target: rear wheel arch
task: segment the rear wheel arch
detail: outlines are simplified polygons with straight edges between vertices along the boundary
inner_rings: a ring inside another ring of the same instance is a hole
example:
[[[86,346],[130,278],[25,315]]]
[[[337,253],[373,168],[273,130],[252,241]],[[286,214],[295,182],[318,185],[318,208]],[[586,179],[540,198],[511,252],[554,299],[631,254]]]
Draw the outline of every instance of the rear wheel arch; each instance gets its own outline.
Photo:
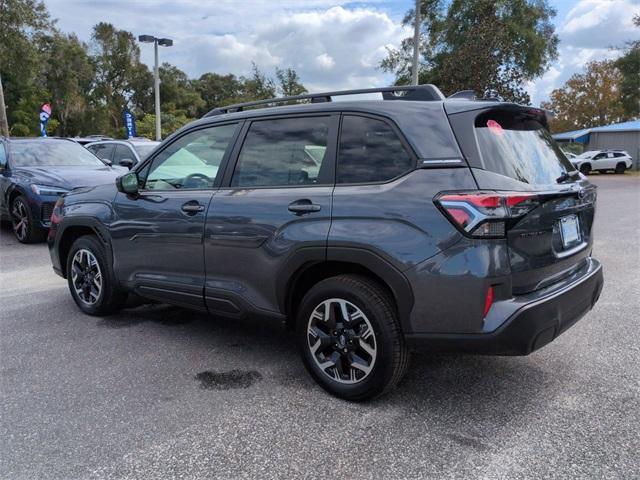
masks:
[[[285,288],[283,303],[280,307],[285,314],[288,328],[294,329],[298,308],[305,294],[317,283],[328,278],[346,274],[359,275],[373,281],[386,291],[391,299],[398,314],[403,331],[407,332],[410,325],[409,317],[413,304],[413,295],[409,282],[403,274],[381,258],[371,252],[353,249],[345,249],[346,251],[334,253],[331,257],[338,257],[316,262],[311,262],[301,265],[289,278]]]

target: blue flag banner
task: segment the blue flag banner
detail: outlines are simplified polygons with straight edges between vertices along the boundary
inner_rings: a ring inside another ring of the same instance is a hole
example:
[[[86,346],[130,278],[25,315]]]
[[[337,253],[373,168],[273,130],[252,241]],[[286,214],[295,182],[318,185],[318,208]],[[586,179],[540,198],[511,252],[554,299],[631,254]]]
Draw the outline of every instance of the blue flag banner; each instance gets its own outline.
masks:
[[[50,118],[52,112],[51,105],[47,103],[41,105],[40,110],[39,116],[40,122],[40,133],[41,137],[47,137],[46,128],[47,124]]]
[[[127,109],[123,110],[124,122],[127,134],[127,138],[137,137],[135,118],[131,112]]]

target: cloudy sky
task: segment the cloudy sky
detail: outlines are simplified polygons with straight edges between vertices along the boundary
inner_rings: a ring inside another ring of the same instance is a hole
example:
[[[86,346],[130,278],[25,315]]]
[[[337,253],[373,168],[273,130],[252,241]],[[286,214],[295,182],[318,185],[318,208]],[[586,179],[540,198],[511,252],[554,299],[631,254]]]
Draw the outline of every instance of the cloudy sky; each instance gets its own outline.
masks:
[[[161,59],[173,63],[193,77],[208,71],[222,73],[249,74],[252,60],[270,74],[276,67],[285,68],[289,66],[295,68],[310,91],[347,88],[363,88],[390,84],[393,77],[376,68],[386,52],[386,47],[397,46],[410,32],[400,26],[402,15],[414,4],[414,0],[379,1],[317,0],[82,0],[44,0],[60,29],[66,32],[74,32],[83,40],[89,40],[92,26],[99,21],[107,21],[136,35],[144,33],[174,38],[174,47],[161,50]],[[559,59],[542,78],[528,86],[534,105],[546,99],[553,88],[557,87],[591,60],[616,57],[617,52],[608,47],[621,45],[638,35],[631,22],[632,14],[640,12],[640,0],[549,0],[558,13],[554,21],[560,38]],[[143,61],[151,66],[153,61],[152,46],[142,45]]]

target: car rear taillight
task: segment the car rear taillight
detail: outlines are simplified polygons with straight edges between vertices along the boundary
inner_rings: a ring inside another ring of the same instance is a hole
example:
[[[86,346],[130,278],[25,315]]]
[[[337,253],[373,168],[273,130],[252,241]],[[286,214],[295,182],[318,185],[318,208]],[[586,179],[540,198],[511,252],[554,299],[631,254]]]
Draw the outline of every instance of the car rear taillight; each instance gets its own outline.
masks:
[[[494,290],[492,286],[490,286],[487,290],[487,292],[485,298],[485,303],[484,308],[483,317],[486,317],[492,306],[494,298]]]
[[[454,225],[469,236],[479,238],[503,238],[508,228],[514,220],[528,213],[540,204],[537,194],[518,192],[471,191],[454,193],[444,192],[439,194],[434,198],[434,202],[445,214]]]

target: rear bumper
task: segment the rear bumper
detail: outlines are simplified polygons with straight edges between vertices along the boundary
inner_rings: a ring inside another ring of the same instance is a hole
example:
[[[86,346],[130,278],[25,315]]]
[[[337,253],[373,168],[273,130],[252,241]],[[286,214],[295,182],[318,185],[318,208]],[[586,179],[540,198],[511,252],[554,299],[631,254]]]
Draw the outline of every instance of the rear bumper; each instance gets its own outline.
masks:
[[[406,340],[410,347],[442,352],[459,352],[506,355],[526,355],[540,348],[553,340],[583,317],[590,310],[599,298],[604,282],[601,264],[597,260],[590,258],[582,271],[568,284],[554,290],[549,289],[535,295],[527,295],[510,302],[511,313],[501,326],[491,333],[467,334],[406,334]]]

